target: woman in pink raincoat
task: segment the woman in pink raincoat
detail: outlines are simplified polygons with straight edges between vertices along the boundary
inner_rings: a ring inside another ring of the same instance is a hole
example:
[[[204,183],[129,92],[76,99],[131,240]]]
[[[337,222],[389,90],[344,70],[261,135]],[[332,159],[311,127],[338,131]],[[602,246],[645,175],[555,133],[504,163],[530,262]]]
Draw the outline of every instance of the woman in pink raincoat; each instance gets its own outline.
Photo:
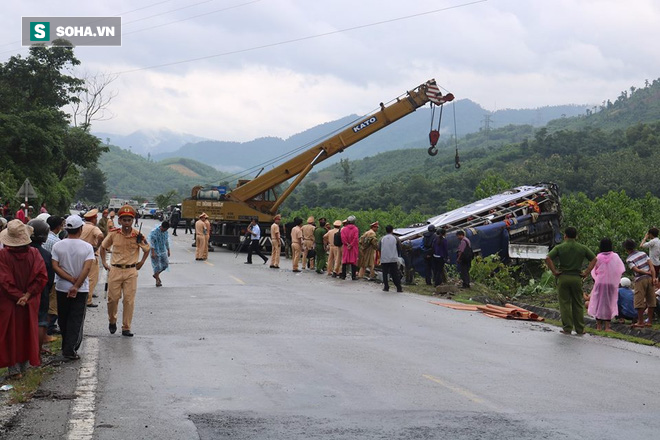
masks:
[[[356,218],[352,215],[347,218],[347,225],[342,228],[340,232],[343,245],[342,262],[342,273],[340,277],[342,279],[346,278],[347,267],[351,268],[352,279],[357,280],[357,263],[359,251],[358,240],[359,242],[359,231],[355,224]]]
[[[597,261],[590,274],[594,280],[594,286],[591,293],[588,309],[588,314],[596,318],[597,322],[597,329],[601,330],[604,321],[604,331],[611,331],[610,324],[611,319],[618,314],[617,299],[618,301],[618,287],[621,276],[625,270],[625,266],[618,254],[612,251],[612,241],[608,238],[603,238],[600,243],[600,252],[597,256]]]

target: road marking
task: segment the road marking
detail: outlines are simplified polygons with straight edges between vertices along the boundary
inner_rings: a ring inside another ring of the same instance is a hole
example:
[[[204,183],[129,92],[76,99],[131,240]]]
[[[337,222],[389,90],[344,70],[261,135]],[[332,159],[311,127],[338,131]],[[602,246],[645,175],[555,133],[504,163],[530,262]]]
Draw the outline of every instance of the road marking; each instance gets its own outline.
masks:
[[[478,396],[470,391],[466,389],[450,383],[436,377],[425,374],[421,375],[426,379],[427,379],[444,387],[468,399],[473,402],[486,406],[493,410],[497,412],[502,412],[502,410],[486,400]]]
[[[85,351],[79,372],[75,394],[77,396],[72,405],[71,414],[68,424],[68,431],[67,438],[70,440],[92,440],[95,426],[96,392],[98,381],[97,373],[98,371],[98,356],[99,350],[97,338],[88,338],[85,338]]]
[[[238,278],[230,275],[230,277],[240,284],[245,285],[245,282]]]

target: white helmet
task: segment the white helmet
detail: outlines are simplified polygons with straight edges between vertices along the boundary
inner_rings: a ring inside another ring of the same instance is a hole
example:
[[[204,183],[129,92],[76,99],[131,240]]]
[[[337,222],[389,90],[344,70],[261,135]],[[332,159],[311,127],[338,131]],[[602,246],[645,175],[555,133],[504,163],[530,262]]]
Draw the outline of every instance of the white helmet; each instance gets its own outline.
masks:
[[[620,281],[620,285],[623,287],[630,287],[631,285],[631,281],[630,279],[626,277],[622,277]]]

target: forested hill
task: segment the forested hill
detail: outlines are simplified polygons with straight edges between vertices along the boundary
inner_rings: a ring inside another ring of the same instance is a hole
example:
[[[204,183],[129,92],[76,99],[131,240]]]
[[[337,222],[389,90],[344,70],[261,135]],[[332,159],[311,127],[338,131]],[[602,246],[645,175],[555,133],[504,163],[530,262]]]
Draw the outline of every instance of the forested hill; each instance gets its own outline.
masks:
[[[607,107],[578,118],[562,118],[539,130],[529,126],[516,126],[476,133],[458,141],[461,169],[455,168],[455,144],[453,138],[443,143],[437,156],[430,157],[424,149],[390,151],[360,160],[351,160],[311,174],[285,203],[286,208],[297,209],[303,206],[343,206],[353,209],[385,209],[391,205],[399,205],[405,210],[418,209],[426,214],[432,215],[473,200],[475,187],[487,177],[511,185],[519,185],[550,181],[558,183],[564,193],[582,192],[591,197],[601,196],[611,190],[625,190],[631,197],[642,197],[647,191],[659,197],[660,189],[657,183],[657,171],[660,167],[660,106],[658,98],[660,82],[655,81],[643,89],[636,90]]]
[[[109,146],[109,151],[103,154],[99,160],[99,167],[107,178],[106,185],[108,194],[112,197],[113,195],[130,196],[139,195],[150,199],[159,194],[175,189],[181,197],[188,197],[192,187],[201,184],[217,183],[224,178],[225,174],[212,167],[190,159],[170,159],[158,162],[153,161],[115,146]]]

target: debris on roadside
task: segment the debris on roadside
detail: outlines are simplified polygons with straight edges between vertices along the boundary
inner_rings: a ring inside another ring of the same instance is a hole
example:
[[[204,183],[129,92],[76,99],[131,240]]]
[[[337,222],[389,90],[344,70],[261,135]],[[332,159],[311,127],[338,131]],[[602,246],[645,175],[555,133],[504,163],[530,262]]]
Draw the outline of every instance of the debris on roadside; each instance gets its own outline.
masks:
[[[493,318],[512,319],[516,320],[537,321],[544,321],[544,319],[535,313],[520,307],[509,304],[505,304],[505,306],[498,306],[490,304],[482,305],[474,305],[455,303],[449,303],[434,301],[430,301],[431,304],[437,305],[456,310],[471,311],[478,311],[483,313],[487,316]]]

